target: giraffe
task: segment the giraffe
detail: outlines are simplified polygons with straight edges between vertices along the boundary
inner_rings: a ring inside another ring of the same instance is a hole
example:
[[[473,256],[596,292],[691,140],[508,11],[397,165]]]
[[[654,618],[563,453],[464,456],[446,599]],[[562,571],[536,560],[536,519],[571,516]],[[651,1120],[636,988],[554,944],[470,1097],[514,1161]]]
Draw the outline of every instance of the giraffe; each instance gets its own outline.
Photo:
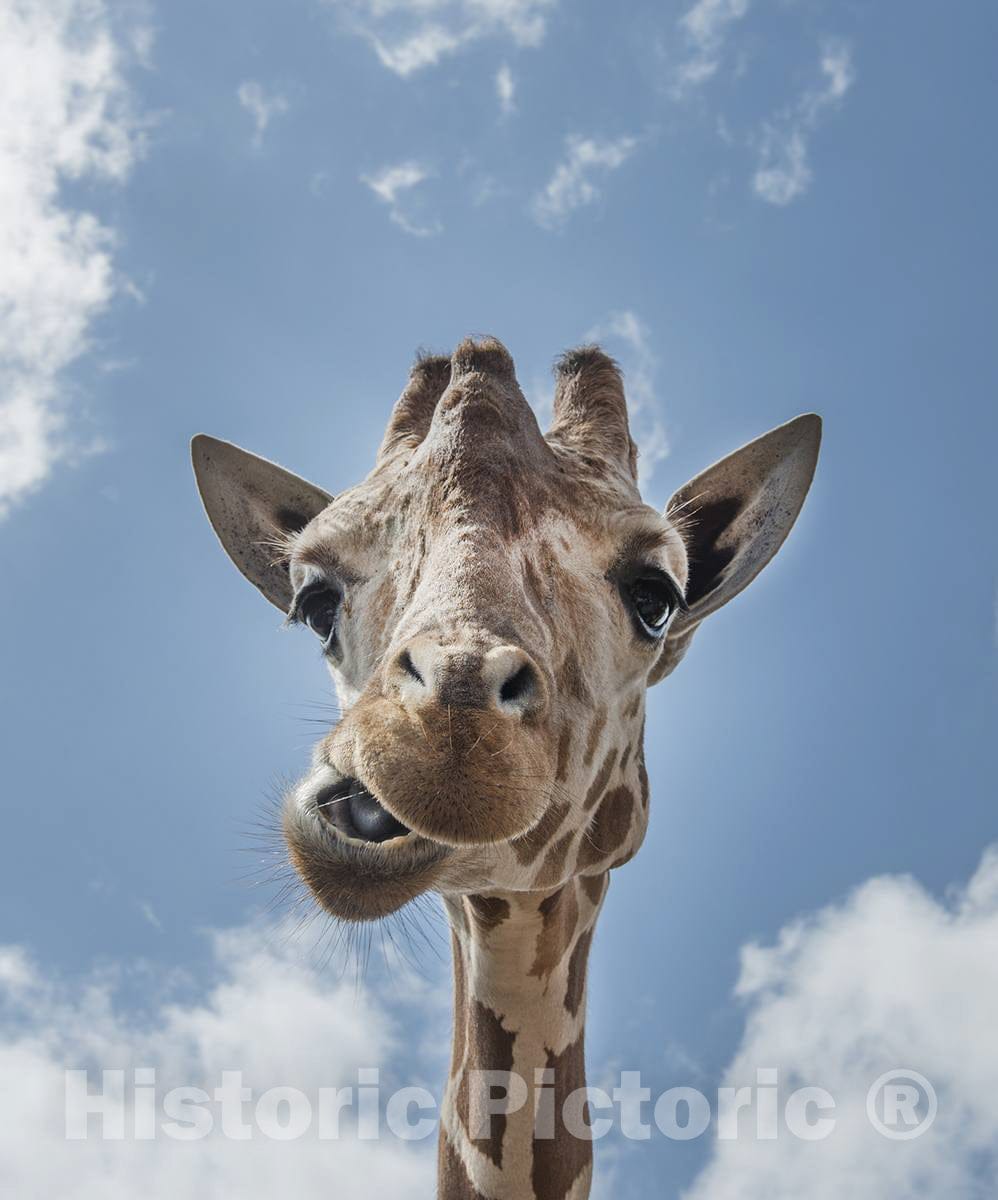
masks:
[[[317,635],[341,702],[343,717],[315,746],[310,767],[284,798],[283,831],[291,861],[320,906],[344,922],[384,918],[428,890],[442,896],[453,943],[454,1014],[451,1068],[441,1109],[438,1178],[439,1200],[584,1200],[591,1188],[592,1150],[585,1099],[584,1038],[588,952],[612,871],[632,859],[646,834],[650,799],[643,745],[646,688],[673,672],[703,619],[741,591],[777,552],[801,509],[815,469],[822,422],[813,414],[800,415],[718,461],[677,491],[662,514],[642,502],[621,374],[613,360],[593,345],[571,350],[557,363],[552,425],[544,435],[517,383],[513,361],[499,340],[464,340],[451,355],[419,357],[392,413],[373,469],[362,482],[336,497],[239,447],[199,434],[191,445],[196,478],[209,520],[233,563],[279,610]]]

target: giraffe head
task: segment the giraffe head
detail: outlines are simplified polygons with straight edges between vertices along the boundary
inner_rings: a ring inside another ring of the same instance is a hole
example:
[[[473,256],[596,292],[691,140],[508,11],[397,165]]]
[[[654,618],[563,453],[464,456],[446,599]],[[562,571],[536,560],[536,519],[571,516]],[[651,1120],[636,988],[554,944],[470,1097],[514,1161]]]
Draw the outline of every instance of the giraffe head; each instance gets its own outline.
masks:
[[[349,921],[381,917],[429,888],[447,895],[553,889],[574,875],[599,876],[630,858],[642,842],[649,812],[642,748],[645,689],[675,668],[701,621],[743,589],[775,554],[797,516],[813,475],[821,432],[817,416],[800,416],[723,459],[680,489],[662,514],[641,502],[621,376],[612,360],[592,346],[567,353],[559,363],[552,426],[545,436],[518,386],[511,357],[498,340],[464,341],[451,356],[419,359],[395,407],[373,469],[362,482],[336,497],[235,446],[201,435],[192,444],[196,477],[210,521],[234,564],[271,602],[317,637],[339,693],[343,718],[315,747],[310,769],[285,799],[284,830],[294,866],[324,908]]]

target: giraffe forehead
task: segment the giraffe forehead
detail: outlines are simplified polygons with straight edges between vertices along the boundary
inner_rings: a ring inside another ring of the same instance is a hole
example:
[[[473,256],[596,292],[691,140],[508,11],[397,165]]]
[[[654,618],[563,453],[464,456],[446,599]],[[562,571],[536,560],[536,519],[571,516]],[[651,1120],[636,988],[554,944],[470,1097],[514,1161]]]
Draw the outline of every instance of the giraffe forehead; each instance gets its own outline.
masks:
[[[408,453],[378,464],[364,481],[337,497],[300,536],[294,556],[298,562],[315,564],[340,581],[377,579],[377,612],[371,614],[382,630],[408,635],[434,623],[476,629],[522,644],[528,639],[537,650],[551,642],[555,626],[565,638],[577,632],[563,623],[600,621],[603,607],[616,603],[606,585],[607,572],[623,559],[660,562],[683,584],[687,570],[682,539],[667,519],[644,505],[632,484],[573,451],[545,441],[523,397],[497,397],[493,386],[469,387],[466,377],[461,387],[448,389],[438,404],[428,436]]]
[[[477,528],[489,531],[506,544],[529,538],[535,530],[555,517],[593,533],[602,522],[600,517],[620,505],[622,498],[587,481],[580,463],[565,464],[538,434],[518,429],[482,429],[476,422],[463,420],[452,430],[445,426],[445,435],[428,438],[404,469],[399,482],[419,497],[418,505],[430,529]]]
[[[683,537],[668,519],[606,481],[575,478],[570,470],[548,464],[533,472],[516,467],[503,475],[502,463],[479,457],[458,482],[451,474],[432,470],[426,461],[409,463],[388,475],[378,471],[337,498],[299,534],[293,558],[345,579],[393,575],[399,599],[410,597],[428,574],[459,585],[461,590],[523,593],[538,610],[550,610],[560,598],[580,608],[590,585],[600,581],[616,562],[641,560],[660,564],[684,584],[688,568]]]
[[[429,541],[455,533],[480,538],[481,545],[531,540],[539,529],[557,526],[563,541],[601,543],[613,538],[622,522],[643,513],[660,526],[664,521],[642,505],[637,492],[589,471],[587,464],[569,453],[545,447],[544,452],[521,453],[516,441],[463,434],[457,444],[426,440],[407,461],[376,468],[365,480],[339,494],[298,536],[295,555],[319,563],[334,544],[342,553],[377,548],[380,553],[389,542]]]

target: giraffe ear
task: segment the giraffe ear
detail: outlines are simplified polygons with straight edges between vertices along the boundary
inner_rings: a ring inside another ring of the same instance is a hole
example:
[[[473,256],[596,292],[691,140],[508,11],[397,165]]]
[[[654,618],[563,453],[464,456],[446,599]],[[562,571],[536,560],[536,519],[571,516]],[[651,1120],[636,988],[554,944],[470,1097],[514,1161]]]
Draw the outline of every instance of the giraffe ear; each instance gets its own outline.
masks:
[[[674,494],[665,511],[684,533],[690,566],[686,598],[690,609],[675,617],[650,682],[656,682],[670,673],[682,658],[700,622],[743,590],[773,557],[789,533],[803,505],[815,471],[821,436],[821,418],[814,414],[803,414],[767,433],[707,468]]]
[[[204,508],[217,537],[235,565],[272,603],[286,612],[291,604],[292,591],[286,566],[280,561],[279,544],[282,538],[301,529],[330,503],[331,495],[276,465],[231,444],[200,433],[192,439],[191,452],[195,477]]]

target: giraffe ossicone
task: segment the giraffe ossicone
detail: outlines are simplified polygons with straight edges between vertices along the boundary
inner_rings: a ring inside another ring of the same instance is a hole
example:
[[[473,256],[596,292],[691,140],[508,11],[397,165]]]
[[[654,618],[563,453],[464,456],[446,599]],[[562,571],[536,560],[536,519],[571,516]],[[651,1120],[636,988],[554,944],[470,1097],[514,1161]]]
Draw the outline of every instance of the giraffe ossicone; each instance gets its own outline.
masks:
[[[559,360],[552,426],[543,434],[517,383],[512,359],[500,341],[464,340],[450,356],[421,357],[392,413],[375,465],[364,481],[335,497],[262,458],[201,434],[192,442],[194,469],[208,517],[233,563],[273,604],[317,634],[340,697],[343,719],[314,749],[311,767],[285,799],[284,830],[291,861],[319,904],[344,922],[383,918],[427,890],[441,895],[453,934],[455,999],[453,1056],[441,1121],[438,1195],[445,1200],[584,1200],[591,1186],[592,1146],[568,1118],[566,1101],[585,1086],[584,1037],[587,955],[611,870],[630,860],[643,841],[650,807],[643,744],[645,689],[673,671],[702,620],[743,589],[776,553],[800,511],[815,469],[822,425],[817,415],[800,415],[716,463],[678,490],[663,513],[642,503],[622,381],[615,363],[595,346],[571,351]],[[501,1072],[544,1090],[528,1103],[497,1105],[475,1085],[482,1072]]]

